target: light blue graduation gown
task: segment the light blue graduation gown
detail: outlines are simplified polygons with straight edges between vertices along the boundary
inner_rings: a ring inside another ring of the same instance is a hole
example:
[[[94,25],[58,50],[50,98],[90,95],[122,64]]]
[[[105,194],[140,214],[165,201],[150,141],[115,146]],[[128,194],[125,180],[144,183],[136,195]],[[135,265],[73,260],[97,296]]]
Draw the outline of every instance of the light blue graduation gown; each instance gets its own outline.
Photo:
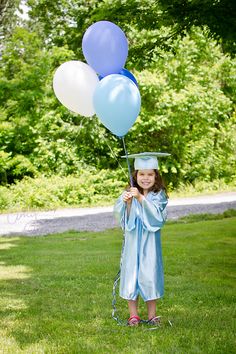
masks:
[[[163,296],[164,292],[164,281],[160,230],[164,224],[167,216],[166,210],[167,202],[167,198],[165,192],[161,190],[159,193],[149,192],[140,204],[134,197],[133,199],[128,217],[127,214],[127,205],[123,200],[123,193],[118,199],[114,207],[114,212],[116,217],[119,221],[125,233],[125,239],[121,259],[120,292],[121,297],[128,300],[136,300],[139,294],[145,301],[157,299]]]

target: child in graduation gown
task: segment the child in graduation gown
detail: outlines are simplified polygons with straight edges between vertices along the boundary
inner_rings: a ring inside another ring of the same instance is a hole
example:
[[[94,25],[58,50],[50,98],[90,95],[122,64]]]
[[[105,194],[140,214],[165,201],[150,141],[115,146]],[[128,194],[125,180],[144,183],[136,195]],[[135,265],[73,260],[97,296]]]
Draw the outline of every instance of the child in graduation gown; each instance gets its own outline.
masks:
[[[130,316],[128,320],[128,325],[138,325],[140,321],[138,314],[138,296],[140,295],[147,304],[148,316],[148,322],[151,324],[159,324],[160,320],[160,316],[156,316],[156,300],[162,297],[164,292],[164,285],[162,255],[160,231],[164,224],[166,219],[166,208],[168,200],[162,180],[158,171],[158,161],[156,156],[161,155],[170,155],[162,153],[140,153],[142,154],[129,155],[129,158],[135,158],[134,165],[135,170],[133,178],[134,186],[130,188],[121,195],[114,206],[114,212],[122,227],[125,233],[125,241],[122,254],[121,263],[120,288],[120,296],[128,301]]]

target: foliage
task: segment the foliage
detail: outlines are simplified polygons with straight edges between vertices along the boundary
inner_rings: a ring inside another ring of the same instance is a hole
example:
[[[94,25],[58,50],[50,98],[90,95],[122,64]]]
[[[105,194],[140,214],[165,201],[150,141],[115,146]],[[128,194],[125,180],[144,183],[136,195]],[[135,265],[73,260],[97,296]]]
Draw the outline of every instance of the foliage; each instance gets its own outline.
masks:
[[[0,129],[0,145],[6,153],[10,153],[13,157],[18,154],[22,154],[33,163],[37,170],[47,174],[59,173],[65,175],[76,172],[81,166],[81,161],[95,165],[99,168],[115,166],[113,155],[108,141],[115,142],[118,140],[105,131],[94,117],[90,119],[72,114],[60,105],[56,99],[52,89],[52,79],[54,70],[62,62],[73,59],[74,53],[65,48],[53,48],[49,51],[45,51],[42,47],[42,43],[36,34],[21,28],[16,28],[11,41],[7,43],[1,63],[0,80],[0,102],[1,106]],[[112,151],[120,150],[119,146]],[[7,180],[12,180],[11,174]]]
[[[87,28],[94,22],[106,19],[115,23],[123,29],[127,35],[130,44],[129,59],[128,65],[135,66],[139,65],[140,70],[144,63],[148,63],[151,59],[153,49],[158,45],[165,45],[166,31],[158,32],[162,26],[162,12],[156,0],[104,0],[100,1],[94,0],[88,1],[82,0],[78,0],[75,7],[74,1],[70,1],[60,0],[56,2],[43,0],[29,0],[28,4],[31,8],[29,12],[32,22],[31,27],[36,25],[41,28],[41,36],[52,46],[62,46],[66,45],[76,53],[78,59],[83,60],[81,45],[83,35]]]
[[[52,90],[52,79],[56,68],[65,61],[77,59],[84,60],[81,50],[81,40],[84,32],[90,24],[105,18],[120,25],[128,37],[130,50],[127,66],[135,75],[138,80],[142,99],[142,108],[140,116],[128,135],[126,141],[129,152],[152,151],[158,150],[171,152],[171,157],[161,161],[160,169],[171,189],[175,188],[181,183],[191,183],[221,179],[229,182],[234,179],[236,167],[236,144],[234,131],[236,126],[235,101],[236,93],[235,79],[236,69],[236,60],[223,54],[221,46],[213,39],[208,27],[201,28],[191,25],[197,23],[193,18],[189,19],[189,26],[183,21],[183,28],[188,30],[178,35],[178,26],[170,25],[172,16],[176,15],[173,6],[171,14],[168,1],[166,8],[161,1],[125,0],[88,1],[80,0],[76,2],[61,0],[56,2],[41,0],[29,0],[30,12],[27,24],[16,27],[4,45],[0,66],[0,145],[2,152],[0,158],[0,184],[11,183],[21,179],[26,175],[35,177],[39,174],[50,176],[57,174],[61,176],[76,175],[80,170],[94,167],[98,169],[116,169],[124,164],[119,157],[123,154],[122,142],[103,127],[96,117],[86,118],[71,113],[58,102]],[[186,10],[194,3],[186,1]],[[16,161],[22,161],[22,169]],[[199,6],[199,2],[195,0],[195,7]],[[177,0],[172,5],[179,6]],[[210,9],[210,4],[206,0],[206,4]],[[182,13],[178,20],[179,26]],[[224,1],[219,1],[220,7]]]
[[[77,0],[75,5],[74,1],[59,0],[56,2],[44,0],[28,0],[28,4],[30,8],[29,14],[32,19],[32,25],[37,24],[41,29],[41,34],[51,45],[62,46],[67,45],[77,54],[79,59],[83,58],[80,45],[83,33],[94,22],[106,19],[115,23],[124,29],[131,44],[129,62],[140,70],[143,66],[151,61],[153,56],[153,52],[158,47],[169,49],[171,48],[170,43],[166,43],[168,38],[176,39],[180,34],[185,36],[185,30],[189,31],[193,25],[202,27],[206,26],[210,29],[211,35],[215,37],[227,52],[234,54],[236,49],[235,42],[235,37],[236,27],[235,23],[236,9],[234,0],[220,0],[216,1],[206,0],[173,0],[103,0],[99,1],[95,0],[88,1],[82,0]]]
[[[17,19],[16,10],[19,9],[20,0],[1,0],[0,5],[0,37],[1,43],[0,50],[3,43],[3,41],[10,36],[11,32],[14,28],[17,22]]]
[[[234,0],[219,0],[215,1],[209,0],[173,0],[159,0],[158,3],[164,15],[164,21],[166,25],[174,23],[176,32],[180,33],[190,29],[192,25],[200,26],[203,27],[207,25],[211,32],[211,34],[220,41],[225,51],[236,55],[236,43],[235,39],[236,25],[235,19],[236,15],[236,4]]]
[[[97,170],[89,168],[85,169],[81,169],[77,175],[61,176],[50,176],[52,177],[39,176],[32,178],[26,177],[22,180],[10,185],[0,186],[0,212],[11,212],[35,210],[51,210],[66,207],[94,207],[108,205],[113,205],[116,199],[128,184],[128,177],[125,169],[113,170]],[[168,189],[168,194],[171,198],[204,194],[208,193],[210,194],[223,191],[228,192],[236,189],[236,180],[230,183],[221,179],[210,182],[204,182],[200,181],[193,185],[189,184],[180,186],[175,190]],[[0,174],[1,172],[1,164],[0,166]]]
[[[220,179],[216,179],[210,182],[199,180],[196,179],[193,184],[181,182],[178,187],[179,188],[172,189],[170,188],[171,193],[172,197],[180,197],[197,195],[202,194],[212,194],[218,192],[227,192],[236,191],[236,179],[235,179],[230,182],[228,180]]]
[[[34,177],[37,173],[36,169],[29,160],[25,156],[21,155],[15,155],[12,159],[11,157],[11,153],[7,153],[3,151],[0,151],[0,175],[2,183],[3,184],[7,185],[22,179],[26,176]]]
[[[165,278],[165,298],[158,303],[158,312],[162,317],[162,326],[157,330],[151,330],[145,325],[134,328],[119,326],[111,317],[112,288],[114,276],[119,266],[120,251],[122,244],[121,230],[110,230],[101,233],[73,232],[43,237],[0,237],[1,256],[0,271],[0,346],[3,352],[20,353],[56,353],[60,354],[83,353],[141,353],[152,352],[167,353],[233,353],[235,348],[235,337],[233,313],[235,309],[235,236],[236,218],[201,222],[195,224],[184,224],[166,225],[163,230],[162,237]],[[118,314],[124,320],[129,316],[126,301],[118,299]],[[146,319],[146,306],[141,300],[139,305],[142,318]],[[172,327],[168,324],[168,320],[172,322]]]
[[[105,205],[114,203],[114,201],[123,190],[127,184],[127,176],[121,171],[102,170],[98,171],[94,170],[84,170],[82,168],[77,176],[71,175],[67,177],[53,176],[49,178],[43,177],[27,178],[10,186],[0,186],[0,211],[8,210],[15,211],[21,210],[44,209],[51,209],[63,207],[70,207],[75,206],[79,207]]]
[[[225,177],[230,179],[236,169],[235,151],[236,147],[235,133],[236,121],[234,110],[235,89],[233,84],[231,93],[227,87],[235,75],[236,63],[223,55],[215,42],[208,38],[205,33],[195,28],[191,35],[186,35],[184,39],[177,41],[173,47],[175,53],[169,52],[161,52],[150,68],[137,74],[142,96],[142,110],[140,118],[131,131],[131,137],[128,144],[129,150],[136,152],[144,150],[148,147],[149,151],[161,150],[170,152],[172,156],[161,163],[161,169],[163,173],[172,174],[169,180],[176,186],[179,180],[193,182],[197,179],[210,180]]]

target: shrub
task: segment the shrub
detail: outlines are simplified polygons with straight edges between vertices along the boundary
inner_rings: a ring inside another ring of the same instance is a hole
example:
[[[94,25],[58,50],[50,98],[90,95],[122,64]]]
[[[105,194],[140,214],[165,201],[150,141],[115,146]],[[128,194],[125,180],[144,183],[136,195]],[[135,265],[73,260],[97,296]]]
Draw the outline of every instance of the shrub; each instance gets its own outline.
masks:
[[[112,204],[127,184],[126,178],[121,171],[113,171],[109,170],[93,171],[86,170],[78,175],[69,176],[65,177],[57,176],[46,177],[42,176],[34,178],[26,177],[21,181],[18,181],[8,187],[0,186],[0,207],[1,211],[8,210],[14,211],[19,210],[44,209],[52,209],[62,207],[74,206],[81,207],[104,205]]]
[[[26,176],[32,177],[36,176],[37,172],[37,170],[36,169],[28,158],[22,155],[17,155],[13,157],[11,153],[6,153],[8,152],[1,151],[0,154],[0,184],[4,185],[12,183],[16,181],[17,180],[21,180]]]

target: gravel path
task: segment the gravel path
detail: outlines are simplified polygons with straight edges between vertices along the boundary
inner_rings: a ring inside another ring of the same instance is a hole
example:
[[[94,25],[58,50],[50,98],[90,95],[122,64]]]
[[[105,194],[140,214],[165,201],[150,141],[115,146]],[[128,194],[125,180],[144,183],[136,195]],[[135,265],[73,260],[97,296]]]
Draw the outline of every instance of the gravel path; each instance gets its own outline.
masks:
[[[11,236],[37,236],[63,232],[71,230],[82,231],[101,231],[117,227],[119,227],[113,215],[113,206],[108,207],[66,209],[43,212],[24,212],[8,214],[0,214],[0,235]],[[236,192],[231,192],[212,195],[187,198],[170,199],[168,207],[168,219],[175,219],[190,214],[213,213],[221,213],[229,209],[236,209]]]

